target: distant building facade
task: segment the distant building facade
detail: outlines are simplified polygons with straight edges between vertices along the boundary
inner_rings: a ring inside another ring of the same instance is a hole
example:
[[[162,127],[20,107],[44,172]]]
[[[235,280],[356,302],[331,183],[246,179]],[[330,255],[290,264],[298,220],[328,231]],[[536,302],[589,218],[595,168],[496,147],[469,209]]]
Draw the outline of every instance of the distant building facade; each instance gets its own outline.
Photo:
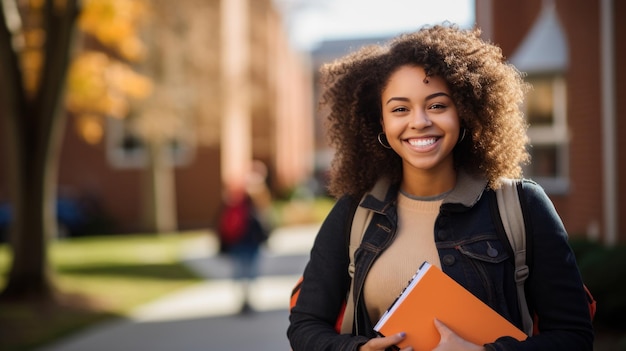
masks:
[[[75,120],[71,116],[66,128],[59,165],[59,197],[70,199],[100,218],[100,227],[91,228],[95,234],[101,231],[119,233],[153,231],[155,226],[147,218],[171,217],[165,228],[174,230],[197,229],[212,226],[221,201],[223,185],[232,179],[243,176],[243,171],[252,160],[262,161],[268,168],[270,188],[278,193],[285,192],[307,180],[313,169],[313,139],[311,89],[311,71],[307,59],[290,47],[280,13],[272,0],[157,0],[149,2],[154,16],[145,31],[149,49],[148,60],[137,69],[155,81],[155,95],[124,120],[107,119],[102,140],[89,143],[77,131]],[[150,161],[151,143],[132,129],[133,119],[143,113],[148,114],[145,129],[170,133],[158,156],[165,161],[156,165]],[[0,174],[0,202],[7,201],[8,185],[4,174]],[[6,155],[0,149],[0,165]],[[167,209],[160,212],[155,207]]]

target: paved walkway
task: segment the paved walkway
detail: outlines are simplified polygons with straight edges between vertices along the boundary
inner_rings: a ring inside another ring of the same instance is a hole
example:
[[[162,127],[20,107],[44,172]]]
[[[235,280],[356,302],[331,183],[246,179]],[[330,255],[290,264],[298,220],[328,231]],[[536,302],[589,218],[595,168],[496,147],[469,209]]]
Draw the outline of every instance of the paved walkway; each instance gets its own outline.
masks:
[[[291,289],[304,268],[318,226],[279,228],[274,232],[261,256],[260,267],[260,277],[252,284],[255,294],[250,302],[255,312],[243,315],[238,314],[242,299],[239,286],[230,279],[230,265],[225,259],[216,255],[217,242],[208,240],[191,244],[184,260],[195,270],[207,278],[205,282],[177,292],[139,308],[125,319],[106,322],[42,348],[37,351],[135,351],[139,350],[162,351],[198,351],[203,350],[238,351],[252,349],[259,351],[290,350],[285,334],[288,323],[288,302]]]

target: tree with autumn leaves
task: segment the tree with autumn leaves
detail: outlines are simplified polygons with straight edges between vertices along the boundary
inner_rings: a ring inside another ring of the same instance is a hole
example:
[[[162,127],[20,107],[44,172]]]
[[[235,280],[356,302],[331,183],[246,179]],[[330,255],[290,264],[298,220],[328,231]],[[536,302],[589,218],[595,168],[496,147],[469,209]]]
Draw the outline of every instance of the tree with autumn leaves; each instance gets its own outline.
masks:
[[[86,138],[95,137],[102,132],[103,119],[109,117],[124,118],[129,112],[132,100],[146,97],[151,91],[151,81],[134,71],[129,64],[141,60],[144,50],[137,27],[148,11],[145,0],[5,0],[0,3],[0,110],[0,138],[7,153],[7,164],[3,168],[7,173],[9,196],[13,211],[10,238],[12,261],[6,286],[0,295],[1,299],[54,299],[57,293],[51,277],[47,253],[47,240],[56,237],[57,228],[55,216],[56,181],[61,143],[69,112],[74,115],[79,132]]]

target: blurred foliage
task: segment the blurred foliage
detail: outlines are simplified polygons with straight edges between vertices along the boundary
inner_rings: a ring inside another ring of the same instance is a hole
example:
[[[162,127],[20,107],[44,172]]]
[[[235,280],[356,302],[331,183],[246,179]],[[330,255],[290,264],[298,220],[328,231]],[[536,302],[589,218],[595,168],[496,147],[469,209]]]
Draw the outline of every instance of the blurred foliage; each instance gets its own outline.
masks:
[[[100,41],[104,45],[115,50],[123,58],[130,61],[137,61],[143,58],[146,50],[144,44],[139,38],[140,27],[148,14],[148,7],[145,0],[84,0],[82,9],[78,24],[79,28],[84,32],[91,35]]]
[[[138,99],[146,98],[153,88],[149,79],[137,73],[128,65],[120,61],[111,58],[102,52],[88,51],[80,54],[73,62],[68,73],[66,108],[78,116],[77,126],[80,133],[89,143],[95,143],[99,141],[102,134],[101,128],[96,127],[102,116],[109,116],[119,118],[123,118],[128,115],[130,108],[129,98]]]
[[[147,77],[137,73],[129,63],[138,62],[145,57],[146,48],[140,38],[140,26],[150,14],[146,0],[85,0],[78,21],[78,26],[82,33],[81,39],[87,48],[79,50],[69,69],[65,107],[76,116],[76,129],[86,142],[93,144],[100,142],[104,133],[104,117],[126,118],[131,109],[131,102],[147,98],[153,91],[152,81]],[[89,42],[94,39],[96,44]]]

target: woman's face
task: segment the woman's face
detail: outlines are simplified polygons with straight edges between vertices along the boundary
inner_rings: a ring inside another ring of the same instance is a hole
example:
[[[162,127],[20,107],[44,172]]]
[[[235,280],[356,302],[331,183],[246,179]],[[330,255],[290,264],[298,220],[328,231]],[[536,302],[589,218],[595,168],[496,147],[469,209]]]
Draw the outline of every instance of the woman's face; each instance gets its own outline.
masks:
[[[453,171],[454,162],[452,152],[459,138],[460,122],[456,107],[452,100],[450,90],[447,84],[440,76],[427,76],[423,67],[406,65],[399,68],[391,75],[382,93],[382,117],[383,130],[392,149],[402,158],[405,176],[408,172],[427,172],[437,174],[442,171]]]

